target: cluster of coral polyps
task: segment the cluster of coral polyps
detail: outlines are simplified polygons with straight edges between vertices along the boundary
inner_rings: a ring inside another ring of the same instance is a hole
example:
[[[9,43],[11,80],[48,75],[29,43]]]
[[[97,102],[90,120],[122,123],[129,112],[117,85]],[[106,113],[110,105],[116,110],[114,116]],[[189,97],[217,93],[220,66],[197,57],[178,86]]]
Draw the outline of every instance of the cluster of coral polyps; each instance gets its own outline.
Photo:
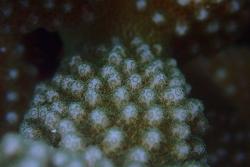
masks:
[[[0,160],[0,165],[3,166],[34,167],[83,167],[114,167],[111,161],[105,157],[101,150],[96,146],[90,146],[86,148],[83,152],[79,153],[73,153],[67,150],[63,149],[55,149],[48,145],[43,141],[33,141],[25,139],[21,136],[17,134],[10,133],[5,135],[1,140],[0,145],[0,151],[1,155]]]
[[[203,114],[203,104],[198,100],[187,97],[191,87],[185,82],[185,78],[177,67],[175,60],[163,55],[161,45],[148,43],[137,37],[132,40],[130,44],[122,44],[119,40],[115,40],[111,47],[102,47],[98,53],[101,58],[97,63],[89,62],[82,59],[83,55],[76,55],[62,62],[61,67],[50,82],[39,84],[36,88],[31,106],[29,110],[25,115],[20,131],[26,138],[46,140],[52,146],[66,149],[75,152],[80,152],[90,145],[96,145],[117,165],[131,166],[129,164],[133,162],[148,166],[161,166],[175,164],[181,166],[206,166],[205,157],[205,145],[200,137],[208,125]]]

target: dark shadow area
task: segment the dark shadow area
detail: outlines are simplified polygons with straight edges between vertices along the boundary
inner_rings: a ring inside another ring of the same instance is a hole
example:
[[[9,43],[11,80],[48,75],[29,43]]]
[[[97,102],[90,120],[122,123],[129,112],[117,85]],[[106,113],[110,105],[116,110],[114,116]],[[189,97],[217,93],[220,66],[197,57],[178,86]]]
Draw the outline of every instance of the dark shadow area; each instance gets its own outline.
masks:
[[[39,28],[23,36],[23,43],[25,47],[24,58],[28,63],[30,63],[36,67],[38,71],[38,78],[42,80],[44,79],[48,79],[52,77],[59,65],[63,54],[63,44],[62,40],[57,32],[50,32],[47,30],[43,28]]]

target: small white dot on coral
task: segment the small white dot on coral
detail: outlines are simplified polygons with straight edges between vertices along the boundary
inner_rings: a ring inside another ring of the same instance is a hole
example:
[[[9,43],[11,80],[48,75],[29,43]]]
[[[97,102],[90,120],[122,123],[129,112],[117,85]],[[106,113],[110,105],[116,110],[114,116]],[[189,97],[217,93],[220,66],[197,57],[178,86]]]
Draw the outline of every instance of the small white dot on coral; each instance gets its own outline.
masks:
[[[208,18],[209,14],[209,13],[205,8],[201,8],[198,12],[196,18],[197,20],[202,21]]]
[[[13,91],[8,91],[6,94],[6,100],[9,102],[14,102],[18,100],[18,96],[17,92]]]
[[[190,0],[177,0],[177,3],[182,6],[185,6],[189,4],[190,2]]]
[[[4,47],[0,47],[0,53],[5,53],[7,49]]]
[[[96,146],[89,146],[86,150],[84,154],[84,157],[83,157],[86,162],[87,162],[87,166],[94,166],[95,163],[103,157],[103,154],[101,150]]]
[[[165,22],[165,18],[164,15],[158,12],[156,12],[152,17],[152,19],[155,24],[159,25]]]
[[[67,13],[71,12],[73,7],[72,4],[68,3],[64,3],[66,4],[63,4],[63,10],[66,14]]]
[[[236,0],[234,0],[230,2],[230,10],[232,13],[235,12],[239,11],[241,7],[240,4],[240,2]]]
[[[145,0],[137,0],[136,2],[136,6],[138,10],[138,11],[142,11],[146,9],[147,5],[147,1]]]
[[[12,70],[11,68],[8,72],[8,74],[9,78],[14,80],[17,79],[18,75],[18,70],[14,68]]]
[[[136,148],[132,148],[129,153],[128,158],[128,159],[132,161],[136,161],[144,163],[148,161],[148,155],[147,153],[143,148],[139,147],[134,147]]]
[[[7,112],[5,116],[6,121],[10,124],[14,124],[17,123],[18,119],[18,116],[16,112],[12,111],[8,112]]]
[[[182,36],[186,34],[188,30],[188,25],[185,23],[181,23],[179,22],[176,24],[175,31],[179,36]]]

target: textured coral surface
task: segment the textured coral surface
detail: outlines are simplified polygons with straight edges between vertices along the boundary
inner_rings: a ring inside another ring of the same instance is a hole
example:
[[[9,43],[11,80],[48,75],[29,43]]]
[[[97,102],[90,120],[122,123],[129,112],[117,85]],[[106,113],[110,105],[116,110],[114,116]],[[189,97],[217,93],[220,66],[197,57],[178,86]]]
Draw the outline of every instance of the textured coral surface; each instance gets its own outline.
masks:
[[[107,158],[104,155],[98,147],[93,145],[86,148],[85,151],[74,153],[64,149],[57,149],[53,148],[42,141],[33,141],[25,139],[21,135],[9,133],[4,136],[1,141],[0,146],[0,151],[1,155],[0,160],[0,166],[7,166],[30,167],[45,167],[49,166],[54,167],[93,167],[91,166],[100,167],[114,167],[113,163]]]
[[[148,43],[137,37],[126,46],[116,40],[110,49],[103,47],[98,53],[103,60],[98,63],[88,62],[81,59],[81,55],[72,57],[68,60],[63,61],[60,71],[55,74],[52,81],[38,85],[35,91],[34,99],[21,127],[21,133],[28,138],[45,140],[50,144],[56,147],[65,148],[75,152],[83,150],[89,145],[98,145],[106,155],[112,159],[116,165],[125,165],[131,161],[135,161],[150,166],[161,166],[179,163],[184,165],[184,162],[188,160],[198,160],[196,164],[202,166],[205,150],[205,146],[200,137],[206,128],[207,124],[203,114],[203,106],[200,101],[187,97],[191,87],[185,82],[185,78],[178,69],[174,59],[163,57],[162,49],[161,45]]]

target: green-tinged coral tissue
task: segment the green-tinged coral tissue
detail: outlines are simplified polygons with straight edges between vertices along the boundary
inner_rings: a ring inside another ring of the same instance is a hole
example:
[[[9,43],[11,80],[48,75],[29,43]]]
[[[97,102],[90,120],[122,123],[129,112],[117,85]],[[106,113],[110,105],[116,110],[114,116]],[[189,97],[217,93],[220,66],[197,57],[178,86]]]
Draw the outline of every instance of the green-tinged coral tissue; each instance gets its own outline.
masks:
[[[110,47],[103,47],[98,53],[101,58],[97,63],[90,61],[85,61],[82,55],[71,56],[70,59],[63,61],[60,69],[51,81],[38,85],[35,91],[33,100],[29,110],[26,114],[20,130],[22,134],[27,138],[45,140],[49,145],[77,153],[85,151],[91,145],[95,145],[118,166],[167,166],[173,164],[179,166],[205,166],[205,146],[203,142],[200,138],[206,128],[207,123],[203,113],[203,104],[198,100],[187,97],[190,91],[190,86],[185,82],[185,78],[178,68],[175,60],[164,55],[163,54],[161,45],[144,42],[141,38],[137,37],[128,44],[123,43],[117,39]]]

